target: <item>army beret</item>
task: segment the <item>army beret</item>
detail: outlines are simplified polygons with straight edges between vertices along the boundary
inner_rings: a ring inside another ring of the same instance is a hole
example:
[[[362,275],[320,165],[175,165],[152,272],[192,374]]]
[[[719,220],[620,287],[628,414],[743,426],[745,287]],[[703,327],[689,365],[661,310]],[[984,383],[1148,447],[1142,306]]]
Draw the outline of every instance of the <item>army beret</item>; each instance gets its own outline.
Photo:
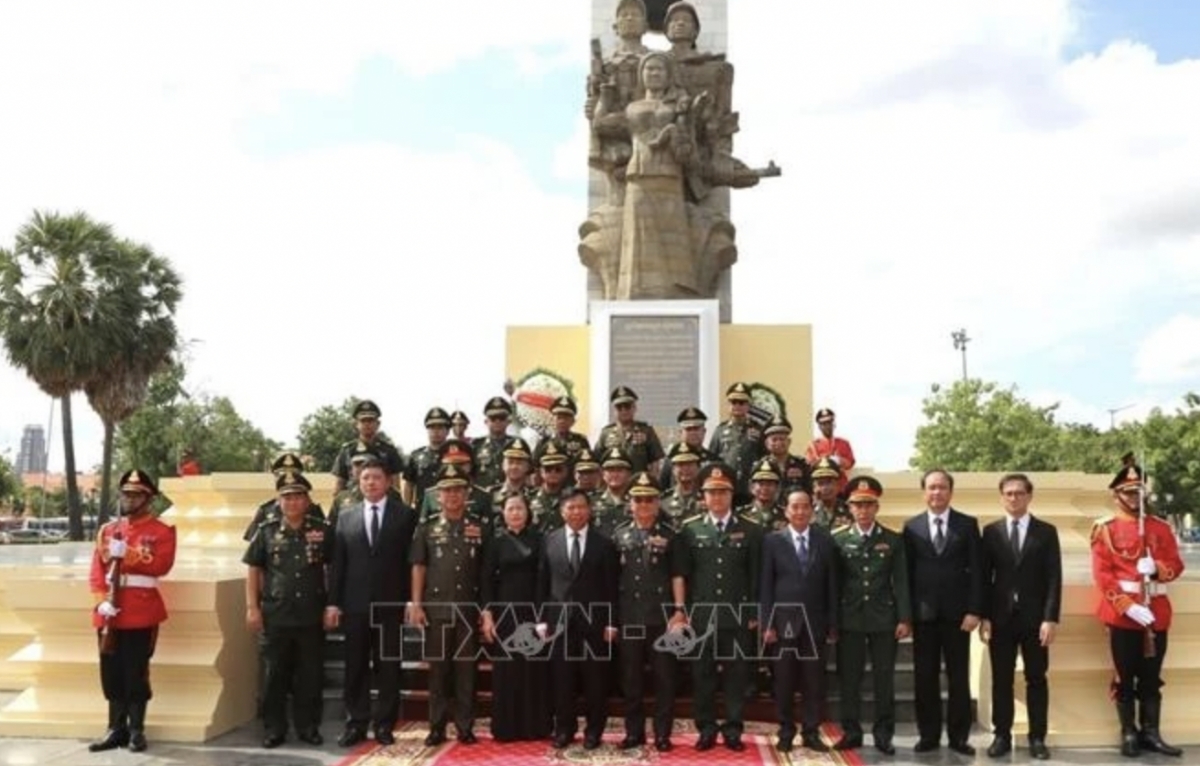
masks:
[[[677,422],[681,427],[686,428],[706,425],[707,415],[697,407],[688,407],[681,411],[677,417]]]
[[[789,421],[781,415],[774,415],[763,431],[763,436],[769,436],[777,433],[788,434],[792,434],[792,427]]]
[[[636,402],[638,398],[637,394],[631,389],[625,386],[619,386],[614,388],[610,395],[610,403],[614,405]]]
[[[424,424],[426,428],[439,425],[444,426],[449,426],[451,422],[449,414],[443,409],[439,407],[433,407],[426,414],[424,420]]]
[[[576,472],[580,472],[595,471],[600,469],[600,464],[590,449],[585,447],[579,453],[576,458],[575,467]]]
[[[299,471],[303,470],[303,463],[299,455],[296,452],[288,450],[281,453],[271,462],[271,471],[276,474],[282,471],[289,470]]]
[[[634,478],[628,494],[633,497],[658,497],[661,493],[656,483],[648,472],[643,471],[637,474]]]
[[[546,467],[561,465],[568,461],[568,456],[557,440],[551,440],[547,445],[539,460],[539,466]]]
[[[561,396],[553,401],[550,410],[552,414],[563,414],[576,415],[578,412],[577,403],[569,396]]]
[[[510,401],[502,397],[496,396],[488,400],[484,409],[485,417],[512,416],[512,405]]]
[[[813,479],[817,479],[830,478],[839,479],[842,474],[841,470],[835,459],[825,456],[820,459],[814,467],[811,475]]]
[[[276,489],[278,494],[283,495],[289,494],[308,493],[312,488],[311,482],[301,473],[294,471],[288,470],[279,475],[276,479]]]
[[[601,467],[605,469],[618,469],[623,468],[628,469],[632,469],[632,463],[630,459],[620,447],[612,447],[605,452],[601,459]]]
[[[750,394],[748,386],[743,382],[736,382],[727,389],[726,397],[729,402],[750,401]]]
[[[362,400],[356,404],[352,412],[355,419],[377,419],[381,417],[381,412],[378,406],[372,400]]]
[[[872,476],[857,476],[851,483],[847,490],[847,503],[877,501],[884,492],[881,483]]]
[[[736,474],[730,466],[722,463],[715,463],[704,469],[699,478],[701,491],[718,490],[733,490],[736,482]]]
[[[667,457],[673,463],[700,462],[701,458],[698,450],[685,442],[678,442],[669,449]]]
[[[518,436],[509,440],[503,449],[502,456],[506,458],[529,460],[531,459],[531,451],[527,442]]]
[[[755,464],[751,477],[751,481],[773,481],[777,482],[781,481],[781,475],[773,462],[770,459],[764,458]]]
[[[445,463],[439,468],[436,489],[445,489],[457,487],[467,487],[470,483],[469,473],[458,465],[451,463]]]
[[[146,473],[139,469],[133,469],[124,473],[120,478],[118,485],[120,492],[139,492],[151,495],[158,495],[157,485],[152,478]]]
[[[823,423],[835,421],[835,414],[830,408],[822,408],[816,413],[815,420],[818,424]]]

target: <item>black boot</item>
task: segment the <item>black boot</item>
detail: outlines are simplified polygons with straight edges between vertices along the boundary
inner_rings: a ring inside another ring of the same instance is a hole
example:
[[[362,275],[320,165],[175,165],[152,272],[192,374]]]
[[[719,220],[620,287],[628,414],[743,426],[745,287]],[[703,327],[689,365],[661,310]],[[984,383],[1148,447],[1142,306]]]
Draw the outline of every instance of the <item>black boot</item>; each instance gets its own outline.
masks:
[[[126,746],[129,741],[129,732],[126,722],[126,710],[122,704],[114,702],[108,702],[108,728],[103,738],[90,744],[88,748],[89,752],[98,752],[110,750]]]
[[[148,745],[144,732],[144,725],[147,702],[129,704],[129,752],[141,752],[146,750]]]
[[[1139,713],[1141,729],[1138,739],[1138,743],[1142,749],[1170,756],[1178,757],[1182,755],[1182,749],[1167,744],[1161,737],[1160,732],[1161,697],[1157,699],[1141,701]]]
[[[1140,754],[1139,737],[1135,723],[1134,700],[1123,701],[1119,699],[1116,704],[1121,728],[1121,755],[1128,757],[1136,757]]]

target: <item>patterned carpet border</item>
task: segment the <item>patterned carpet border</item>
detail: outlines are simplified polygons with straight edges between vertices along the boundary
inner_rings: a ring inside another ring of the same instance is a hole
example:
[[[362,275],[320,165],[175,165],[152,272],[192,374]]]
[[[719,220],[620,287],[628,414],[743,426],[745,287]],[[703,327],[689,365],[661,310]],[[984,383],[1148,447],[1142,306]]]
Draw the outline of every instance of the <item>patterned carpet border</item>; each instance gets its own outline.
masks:
[[[397,727],[395,744],[383,748],[370,741],[363,743],[335,766],[521,766],[534,763],[547,765],[590,764],[608,766],[643,766],[672,764],[756,764],[768,766],[864,766],[857,752],[814,753],[797,746],[791,753],[780,753],[775,748],[777,725],[758,722],[746,722],[743,740],[748,746],[741,754],[730,751],[720,744],[712,750],[701,753],[694,749],[697,733],[692,721],[676,722],[672,740],[675,747],[670,753],[659,753],[651,746],[635,750],[621,750],[616,747],[625,734],[621,719],[611,718],[608,722],[602,746],[594,751],[583,750],[581,735],[566,750],[555,750],[548,741],[497,743],[491,739],[488,719],[480,719],[475,726],[479,744],[464,746],[455,742],[453,725],[447,731],[450,741],[433,749],[424,746],[428,725],[422,722],[406,722]],[[822,739],[830,745],[840,737],[840,728],[827,723],[822,729]]]

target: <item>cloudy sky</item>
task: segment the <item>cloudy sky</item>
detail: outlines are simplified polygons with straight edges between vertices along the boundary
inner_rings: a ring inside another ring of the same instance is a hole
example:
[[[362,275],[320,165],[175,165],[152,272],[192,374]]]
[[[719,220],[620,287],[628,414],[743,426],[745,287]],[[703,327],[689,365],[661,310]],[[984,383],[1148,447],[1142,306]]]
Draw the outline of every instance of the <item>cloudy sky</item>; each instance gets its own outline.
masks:
[[[421,440],[420,416],[432,403],[477,412],[502,381],[505,325],[580,323],[585,317],[585,275],[575,256],[576,228],[586,214],[585,132],[580,106],[587,65],[590,7],[587,0],[462,1],[409,3],[138,3],[45,2],[6,4],[0,31],[0,243],[8,244],[33,209],[86,210],[171,258],[187,282],[179,323],[192,345],[192,387],[226,396],[271,436],[290,443],[304,414],[353,394],[377,399],[386,429],[410,448]],[[906,464],[928,387],[961,374],[950,333],[968,329],[970,374],[1014,385],[1039,402],[1061,401],[1063,417],[1108,425],[1110,408],[1134,405],[1116,417],[1134,418],[1200,388],[1200,5],[1170,0],[908,0],[903,3],[797,0],[731,1],[729,53],[737,68],[738,154],[754,164],[774,157],[786,174],[734,198],[741,259],[734,272],[733,320],[745,323],[810,323],[815,327],[816,406],[832,406],[865,465],[894,469]],[[47,422],[48,402],[23,375],[0,362],[0,452],[16,449],[23,424]],[[77,406],[80,467],[99,462],[100,425],[81,398]],[[51,465],[62,465],[58,434]]]

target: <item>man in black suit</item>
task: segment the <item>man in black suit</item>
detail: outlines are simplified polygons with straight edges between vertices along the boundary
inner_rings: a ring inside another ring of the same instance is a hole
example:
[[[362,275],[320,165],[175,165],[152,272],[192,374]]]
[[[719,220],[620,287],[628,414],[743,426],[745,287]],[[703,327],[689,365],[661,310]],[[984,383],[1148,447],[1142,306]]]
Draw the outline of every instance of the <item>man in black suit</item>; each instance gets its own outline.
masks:
[[[417,521],[416,513],[387,492],[392,480],[381,461],[370,460],[363,464],[359,477],[363,501],[342,513],[337,524],[326,623],[329,628],[341,625],[345,634],[345,669],[344,700],[347,718],[346,728],[337,742],[344,747],[352,747],[366,738],[368,725],[373,720],[376,741],[384,746],[395,742],[393,731],[399,713],[401,626],[411,591],[409,552]],[[373,712],[371,706],[371,679],[373,668],[378,686],[378,696]]]
[[[802,745],[810,750],[825,752],[830,749],[820,739],[821,710],[825,699],[826,642],[836,640],[837,614],[836,554],[830,533],[811,524],[814,510],[808,490],[794,486],[787,496],[786,514],[788,526],[767,535],[763,543],[760,589],[760,616],[765,627],[763,641],[776,661],[774,666],[775,696],[780,724],[778,751],[790,752],[795,735],[794,698],[798,683],[803,702]]]
[[[614,543],[591,526],[591,508],[589,498],[583,491],[573,488],[564,492],[559,503],[565,525],[546,536],[542,549],[538,577],[539,602],[546,608],[536,630],[543,639],[555,634],[551,657],[555,725],[554,748],[566,748],[574,738],[577,725],[575,713],[576,691],[580,679],[585,701],[586,722],[584,748],[592,751],[599,747],[607,718],[607,695],[612,644],[617,638],[615,607],[619,575],[618,555]]]
[[[1014,711],[1013,691],[1016,655],[1019,649],[1024,665],[1029,725],[1028,741],[1031,757],[1044,761],[1050,757],[1045,741],[1048,725],[1048,648],[1055,638],[1060,615],[1062,588],[1062,560],[1057,528],[1032,516],[1028,511],[1034,485],[1024,473],[1006,474],[998,484],[1006,516],[984,527],[982,541],[984,612],[979,634],[988,647],[992,670],[992,717],[994,739],[986,752],[996,759],[1011,752]]]
[[[978,627],[983,608],[982,569],[979,525],[976,518],[951,508],[953,478],[946,470],[935,469],[925,472],[921,482],[928,510],[906,521],[904,534],[912,598],[914,666],[916,680],[915,697],[919,736],[915,752],[930,752],[939,748],[943,720],[940,693],[940,669],[944,660],[948,684],[946,727],[950,748],[963,755],[974,755],[975,749],[968,742],[972,720],[969,681],[970,634]]]

